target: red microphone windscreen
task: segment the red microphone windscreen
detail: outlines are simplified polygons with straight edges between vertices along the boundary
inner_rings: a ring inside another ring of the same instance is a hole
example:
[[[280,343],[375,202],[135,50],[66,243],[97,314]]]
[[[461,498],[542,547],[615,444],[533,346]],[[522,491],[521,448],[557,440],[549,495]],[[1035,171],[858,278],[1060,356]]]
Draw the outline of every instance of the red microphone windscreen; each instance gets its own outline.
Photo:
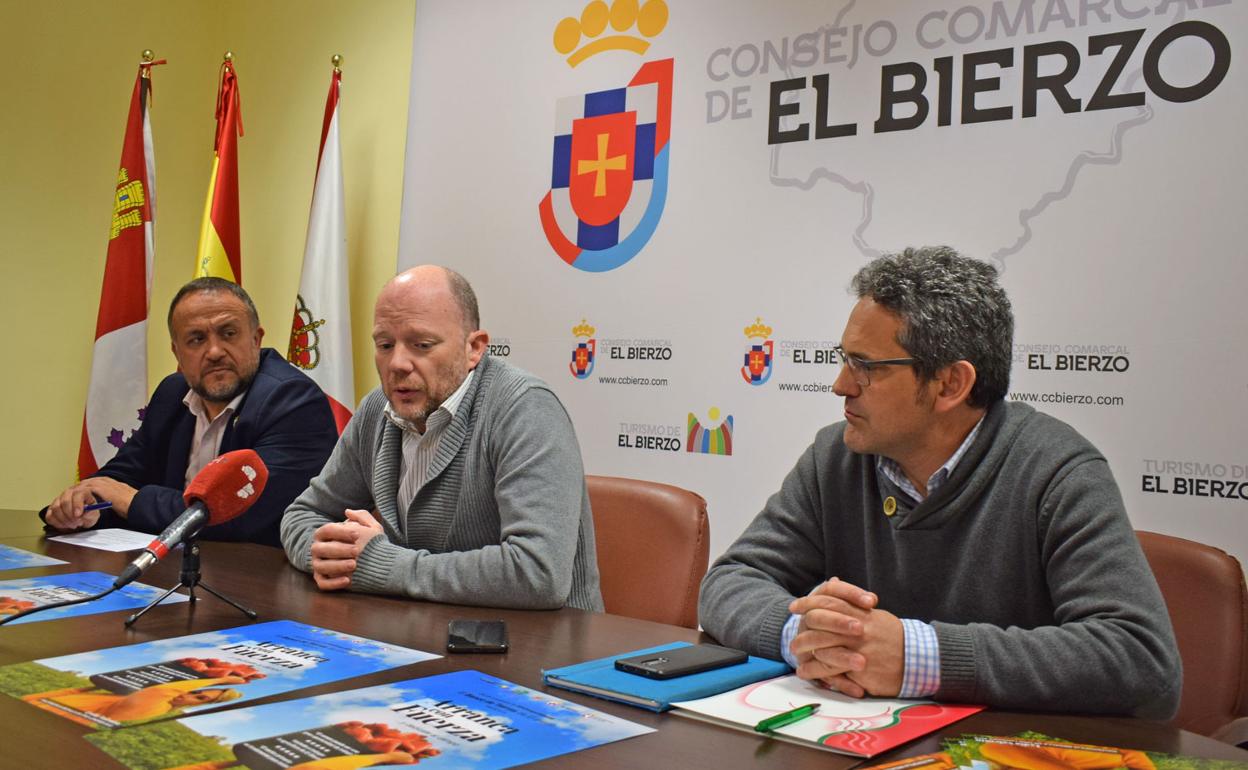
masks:
[[[202,501],[208,509],[209,517],[206,526],[221,524],[240,515],[251,507],[263,491],[268,479],[268,470],[258,454],[252,449],[240,449],[220,455],[203,468],[192,480],[184,492],[184,502],[189,506],[196,500]]]

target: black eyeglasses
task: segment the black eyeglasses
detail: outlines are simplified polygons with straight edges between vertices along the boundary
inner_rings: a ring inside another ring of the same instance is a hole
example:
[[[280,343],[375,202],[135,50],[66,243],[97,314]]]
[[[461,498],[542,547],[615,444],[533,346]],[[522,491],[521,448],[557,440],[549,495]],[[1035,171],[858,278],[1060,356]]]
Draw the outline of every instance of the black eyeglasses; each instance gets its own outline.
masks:
[[[900,358],[873,360],[865,359],[846,353],[841,345],[836,345],[833,349],[836,354],[846,366],[859,386],[866,387],[871,384],[871,373],[875,368],[883,366],[890,366],[913,365],[917,360],[913,358]]]

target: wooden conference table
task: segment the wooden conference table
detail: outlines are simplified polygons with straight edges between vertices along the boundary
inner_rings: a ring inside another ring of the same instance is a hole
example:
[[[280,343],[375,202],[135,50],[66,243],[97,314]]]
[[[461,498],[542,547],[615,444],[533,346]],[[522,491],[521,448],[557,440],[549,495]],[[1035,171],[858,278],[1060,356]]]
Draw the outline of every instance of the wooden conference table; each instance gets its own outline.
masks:
[[[542,687],[540,670],[672,641],[700,641],[697,630],[569,609],[554,611],[509,611],[436,604],[395,598],[318,592],[309,577],[289,566],[280,550],[258,545],[202,543],[203,582],[259,612],[259,621],[289,619],[432,652],[444,652],[447,621],[457,617],[506,619],[512,648],[507,655],[452,655],[359,678],[240,704],[250,705],[386,683],[469,667],[655,728],[658,732],[547,760],[542,768],[702,768],[769,767],[847,770],[862,760],[770,740],[668,714],[659,714],[558,689]],[[130,629],[123,627],[126,611],[0,627],[0,665],[239,626],[249,622],[237,610],[198,590],[199,602],[156,607]],[[1165,725],[1129,719],[985,712],[947,727],[944,731],[876,758],[876,762],[937,750],[940,736],[971,732],[1006,734],[1031,729],[1069,740],[1248,762],[1248,752]],[[80,738],[88,729],[0,695],[0,720],[6,737],[0,752],[0,768],[117,768],[121,766]],[[45,541],[32,523],[33,512],[0,510],[0,542],[69,561],[67,565],[6,571],[0,579],[89,570],[118,574],[131,556]],[[145,573],[140,581],[165,588],[178,582],[181,555],[175,553]]]

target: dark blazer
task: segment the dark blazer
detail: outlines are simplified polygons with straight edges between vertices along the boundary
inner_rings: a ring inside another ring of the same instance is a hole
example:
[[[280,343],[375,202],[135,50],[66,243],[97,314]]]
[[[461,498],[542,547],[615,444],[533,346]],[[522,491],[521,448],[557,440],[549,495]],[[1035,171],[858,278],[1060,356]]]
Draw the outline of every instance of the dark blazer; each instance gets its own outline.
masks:
[[[269,477],[264,493],[246,513],[222,524],[204,528],[199,536],[204,540],[241,541],[280,546],[279,525],[284,509],[307,487],[310,479],[319,473],[338,440],[337,428],[325,395],[311,379],[283,359],[275,350],[264,348],[256,376],[225,430],[219,452],[253,448],[268,467]],[[181,373],[167,376],[154,391],[138,430],[96,475],[114,478],[138,489],[125,519],[110,511],[104,511],[96,527],[122,527],[154,533],[159,533],[186,509],[182,496],[196,419],[181,401],[189,389]]]

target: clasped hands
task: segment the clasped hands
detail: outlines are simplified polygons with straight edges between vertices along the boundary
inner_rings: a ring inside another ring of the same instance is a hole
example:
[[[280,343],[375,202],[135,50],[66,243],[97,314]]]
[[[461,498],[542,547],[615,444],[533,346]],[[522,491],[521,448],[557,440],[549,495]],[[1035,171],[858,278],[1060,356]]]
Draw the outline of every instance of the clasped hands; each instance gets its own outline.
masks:
[[[379,535],[384,535],[384,530],[372,513],[363,510],[347,509],[345,521],[324,524],[315,531],[311,551],[311,571],[318,588],[324,591],[344,590],[350,586],[352,576],[356,568],[358,557],[369,540]]]
[[[904,631],[900,618],[879,608],[877,595],[832,577],[806,596],[794,600],[789,607],[790,613],[802,616],[790,647],[799,664],[796,673],[800,678],[819,682],[848,696],[857,698],[866,696],[895,697],[900,691],[904,670]]]

